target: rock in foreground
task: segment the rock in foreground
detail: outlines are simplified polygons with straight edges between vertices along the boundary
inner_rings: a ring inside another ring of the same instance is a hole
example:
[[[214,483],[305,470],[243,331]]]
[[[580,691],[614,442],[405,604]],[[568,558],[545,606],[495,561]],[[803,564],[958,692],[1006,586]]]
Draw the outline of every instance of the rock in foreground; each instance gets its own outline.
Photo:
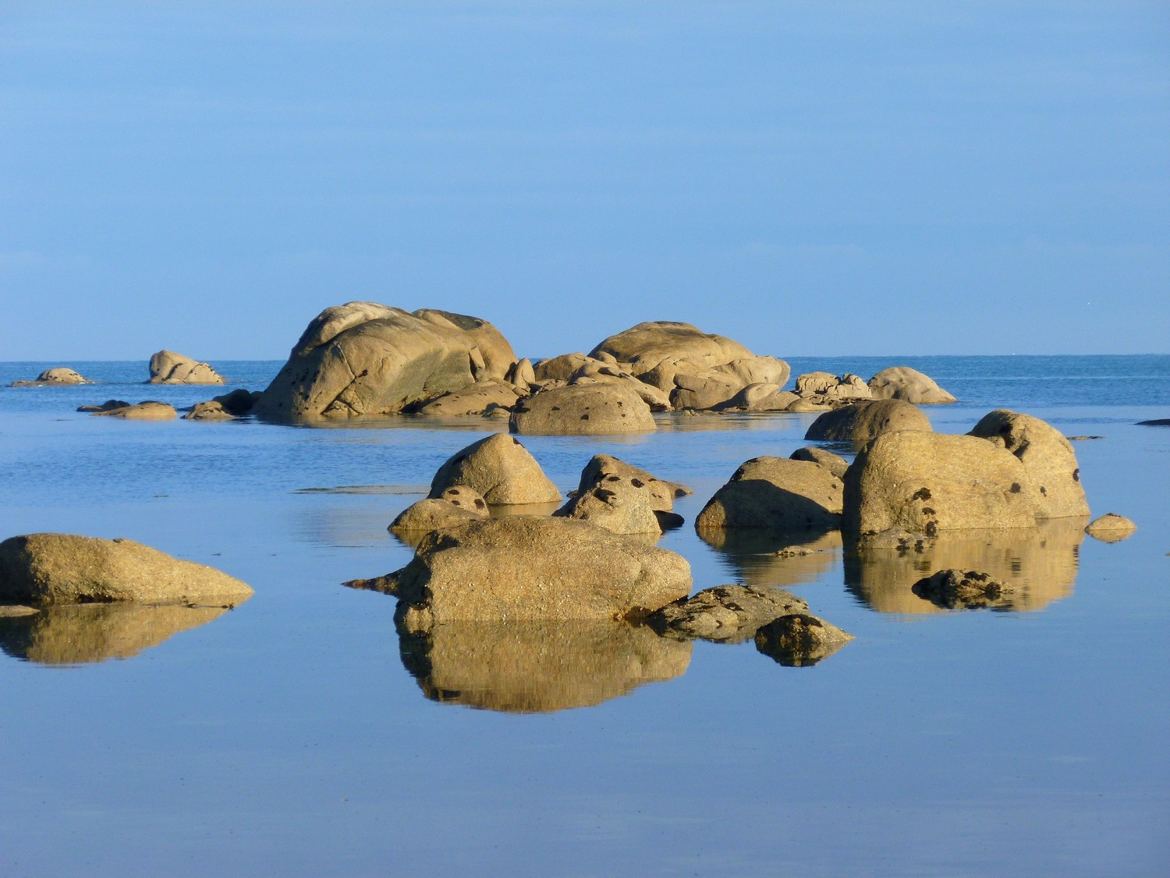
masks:
[[[219,605],[235,604],[251,596],[252,590],[247,584],[211,567],[178,559],[145,545],[126,539],[111,540],[56,533],[38,533],[10,538],[0,544],[0,601],[45,604],[125,601]]]

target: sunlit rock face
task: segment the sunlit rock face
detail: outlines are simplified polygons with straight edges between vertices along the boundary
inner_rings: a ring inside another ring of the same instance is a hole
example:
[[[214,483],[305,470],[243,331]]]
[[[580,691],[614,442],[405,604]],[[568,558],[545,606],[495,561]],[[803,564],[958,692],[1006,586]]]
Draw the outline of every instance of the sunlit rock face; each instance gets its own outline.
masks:
[[[790,530],[834,527],[838,525],[842,509],[842,481],[825,468],[813,462],[774,457],[758,457],[745,462],[707,503],[696,519],[696,528],[699,532],[721,529],[757,529]]]
[[[812,582],[831,570],[840,554],[843,539],[839,530],[815,532],[788,532],[759,529],[711,529],[698,531],[699,536],[721,555],[727,569],[737,580],[755,587],[786,587]]]
[[[315,420],[382,416],[398,413],[479,381],[502,380],[515,358],[509,343],[491,324],[478,318],[427,309],[411,312],[370,302],[352,302],[324,310],[308,325],[286,363],[258,401],[255,410],[259,416],[270,420],[311,422]]]
[[[931,432],[933,428],[925,414],[913,404],[899,400],[873,400],[852,403],[821,414],[809,427],[804,438],[810,440],[842,442],[850,443],[855,449],[860,449],[880,435],[899,431],[912,430]]]
[[[945,533],[932,540],[921,540],[905,549],[867,546],[864,541],[850,543],[845,552],[845,578],[848,589],[871,608],[880,612],[922,614],[946,612],[929,600],[914,593],[913,588],[918,581],[946,569],[982,571],[1010,588],[996,609],[1033,612],[1072,594],[1076,579],[1085,518],[1063,518],[1040,522],[1035,528],[998,531],[964,531]]]
[[[158,606],[132,603],[108,603],[51,606],[18,618],[0,618],[0,648],[8,655],[35,663],[53,665],[93,663],[111,659],[128,659],[167,640],[175,634],[207,624],[228,612],[227,607],[192,607],[177,605]]]
[[[898,399],[917,404],[946,404],[956,402],[956,397],[942,388],[930,377],[914,369],[904,366],[886,368],[874,376],[867,382],[874,399]]]
[[[660,637],[649,629],[614,621],[572,622],[537,622],[452,623],[435,626],[423,633],[398,626],[403,665],[416,679],[425,696],[434,701],[512,713],[549,712],[594,705],[625,694],[642,685],[682,676],[690,664],[692,644]]]

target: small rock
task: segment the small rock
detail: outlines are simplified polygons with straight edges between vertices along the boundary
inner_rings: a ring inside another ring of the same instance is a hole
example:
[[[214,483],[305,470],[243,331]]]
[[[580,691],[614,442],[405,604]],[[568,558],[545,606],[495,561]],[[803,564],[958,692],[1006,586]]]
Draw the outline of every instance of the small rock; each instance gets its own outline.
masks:
[[[813,446],[796,449],[790,456],[792,460],[813,462],[823,467],[838,478],[843,478],[849,464],[844,458],[827,450]]]
[[[836,652],[849,641],[853,639],[851,635],[822,619],[806,613],[794,613],[782,616],[761,627],[755,634],[755,643],[758,651],[770,657],[783,666],[792,667],[812,666]]]
[[[110,399],[99,405],[82,405],[77,408],[77,412],[92,413],[108,412],[116,409],[129,407],[131,403],[121,400]]]
[[[956,402],[956,398],[923,373],[906,366],[886,368],[871,378],[868,385],[875,399],[897,399],[916,404],[946,404]]]
[[[1110,543],[1122,541],[1132,535],[1137,529],[1136,524],[1130,519],[1115,513],[1108,513],[1095,519],[1086,526],[1085,532],[1096,539]]]
[[[945,609],[1011,608],[1013,604],[1013,590],[1010,586],[996,580],[988,573],[971,570],[946,569],[938,571],[928,577],[920,579],[911,588],[915,595]]]
[[[751,638],[760,627],[779,616],[790,613],[808,611],[807,602],[780,588],[759,588],[748,585],[721,585],[701,591],[688,599],[668,605],[650,616],[646,622],[661,634],[675,633],[689,637],[721,642],[739,642]]]

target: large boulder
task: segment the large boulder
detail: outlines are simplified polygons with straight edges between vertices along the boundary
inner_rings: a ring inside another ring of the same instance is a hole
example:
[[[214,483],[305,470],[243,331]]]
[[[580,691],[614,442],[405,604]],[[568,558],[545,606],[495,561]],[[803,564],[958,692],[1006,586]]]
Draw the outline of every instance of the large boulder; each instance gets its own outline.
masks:
[[[561,498],[560,491],[545,474],[531,453],[515,438],[505,434],[493,434],[466,447],[449,458],[437,471],[432,481],[429,497],[440,498],[447,489],[454,486],[466,486],[475,490],[488,504],[502,505],[558,502]]]
[[[842,510],[842,482],[827,469],[815,463],[774,457],[758,457],[745,462],[708,502],[696,519],[696,528],[700,530],[731,528],[758,528],[795,532],[837,527]]]
[[[611,356],[639,379],[671,395],[676,408],[710,408],[728,401],[742,388],[753,383],[768,383],[784,386],[790,374],[788,364],[776,358],[757,356],[742,344],[718,335],[704,333],[692,324],[661,321],[642,323],[609,337],[598,344],[589,355],[595,358]]]
[[[410,564],[391,576],[384,589],[400,597],[398,617],[410,630],[424,630],[451,622],[638,619],[690,593],[690,565],[678,554],[648,545],[634,537],[615,534],[586,522],[571,519],[520,516],[479,520],[453,531],[429,533],[420,543]]]
[[[636,392],[624,385],[614,383],[571,384],[544,390],[516,404],[510,419],[510,427],[513,432],[524,434],[573,435],[581,434],[598,435],[645,432],[655,431],[656,425],[649,406]]]
[[[1041,419],[1003,409],[990,412],[977,423],[969,435],[986,439],[1004,448],[1018,457],[1031,477],[1036,490],[1037,513],[1043,518],[1052,518],[1089,515],[1089,507],[1080,478],[1080,472],[1073,446],[1063,434]]]
[[[9,538],[0,544],[0,601],[43,604],[125,601],[223,605],[236,603],[253,594],[248,585],[214,568],[172,557],[155,549],[127,539],[110,540],[58,533],[36,533]]]
[[[682,484],[659,479],[647,471],[607,454],[599,454],[591,458],[582,471],[577,493],[581,494],[589,491],[598,486],[623,479],[642,483],[638,488],[644,487],[648,493],[651,508],[658,512],[672,512],[674,499],[691,494],[693,490]]]
[[[850,532],[864,534],[893,531],[934,535],[941,531],[966,528],[999,529],[1035,527],[1037,506],[1030,476],[1019,459],[1001,447],[976,437],[938,434],[920,430],[905,430],[881,435],[860,451],[844,478],[844,527]]]
[[[956,402],[956,398],[926,375],[910,367],[900,366],[886,368],[873,376],[868,383],[873,399],[897,399],[916,404],[944,404]]]
[[[148,383],[155,384],[220,385],[225,383],[223,377],[218,374],[214,368],[207,363],[198,361],[188,356],[164,349],[152,355],[149,364],[150,377]]]
[[[18,387],[61,386],[87,384],[91,382],[75,370],[65,367],[55,367],[43,371],[33,380],[16,380],[9,386]]]
[[[659,637],[647,627],[611,620],[587,622],[472,622],[437,625],[423,632],[399,627],[401,659],[407,670],[415,677],[425,697],[438,702],[512,713],[548,712],[594,705],[628,693],[639,685],[672,679],[686,672],[692,652],[692,643]]]
[[[371,302],[353,302],[326,309],[309,324],[282,368],[257,403],[256,413],[269,420],[288,421],[379,416],[398,413],[479,381],[502,379],[516,358],[506,340],[491,324],[478,318],[425,309],[412,313]]]
[[[809,427],[804,438],[810,440],[849,442],[858,449],[882,434],[903,430],[931,431],[932,427],[927,416],[912,404],[898,400],[874,400],[854,403],[823,413]]]

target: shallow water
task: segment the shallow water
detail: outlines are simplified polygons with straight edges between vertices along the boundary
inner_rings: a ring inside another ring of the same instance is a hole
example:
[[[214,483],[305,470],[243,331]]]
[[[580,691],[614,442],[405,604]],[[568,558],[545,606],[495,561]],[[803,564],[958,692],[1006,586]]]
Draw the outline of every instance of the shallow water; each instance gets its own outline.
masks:
[[[787,586],[856,639],[813,667],[787,668],[746,645],[682,644],[604,627],[450,630],[430,644],[398,638],[391,597],[341,588],[339,582],[397,569],[411,556],[384,528],[421,493],[444,458],[500,424],[472,421],[441,430],[407,418],[367,428],[310,429],[246,423],[135,423],[75,414],[79,403],[156,398],[187,406],[220,390],[144,386],[145,364],[69,363],[105,384],[80,388],[0,389],[0,536],[42,530],[131,537],[182,557],[213,564],[253,584],[255,598],[213,619],[136,612],[0,621],[0,735],[6,750],[0,796],[0,875],[390,874],[408,871],[580,875],[791,873],[805,875],[1160,875],[1170,861],[1170,768],[1162,744],[1170,730],[1168,699],[1170,429],[1134,426],[1137,420],[1170,416],[1170,357],[793,359],[794,371],[850,369],[866,376],[897,361],[919,366],[961,397],[960,405],[929,410],[937,430],[963,431],[1000,404],[1041,416],[1068,433],[1104,437],[1075,444],[1093,513],[1123,512],[1140,525],[1131,540],[1105,545],[1059,525],[1030,537],[940,545],[930,559],[847,558],[833,533],[815,542],[813,554],[779,559],[772,545],[707,546],[689,526],[704,502],[745,458],[795,450],[814,415],[667,418],[658,434],[616,441],[586,437],[528,437],[523,440],[563,491],[572,488],[590,455],[607,451],[696,489],[675,507],[689,522],[660,542],[691,560],[696,589],[731,580]],[[962,563],[998,572],[1021,585],[1019,603],[1000,611],[944,612],[908,591],[920,567]],[[262,388],[279,363],[215,363],[242,386]],[[0,364],[0,385],[56,364]]]

